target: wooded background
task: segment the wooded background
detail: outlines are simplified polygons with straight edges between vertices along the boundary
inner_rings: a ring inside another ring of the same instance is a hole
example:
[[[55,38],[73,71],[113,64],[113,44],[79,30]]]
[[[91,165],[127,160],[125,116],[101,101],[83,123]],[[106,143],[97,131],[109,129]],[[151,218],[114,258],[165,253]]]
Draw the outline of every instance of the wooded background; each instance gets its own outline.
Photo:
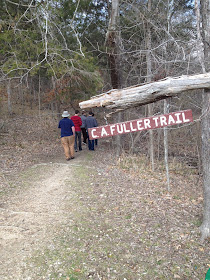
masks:
[[[34,1],[1,1],[0,20],[0,82],[0,102],[7,101],[9,115],[15,110],[13,104],[19,104],[23,112],[26,104],[33,108],[38,108],[41,115],[45,109],[49,109],[54,115],[59,114],[65,109],[77,109],[80,102],[88,99],[92,96],[109,90],[113,88],[121,88],[152,81],[157,81],[169,76],[178,76],[202,73],[202,65],[200,61],[202,43],[198,36],[195,12],[195,6],[192,1],[112,1],[92,1],[88,0],[72,1],[48,1],[41,3]],[[167,106],[169,111],[174,111],[191,108],[195,119],[199,120],[201,113],[201,95],[198,90],[172,99]],[[126,111],[122,120],[128,120],[154,114],[162,113],[164,109],[163,100],[152,105]],[[129,145],[129,149],[138,150],[142,135],[136,139],[136,135],[132,135],[125,145]],[[120,6],[114,10],[119,16],[116,21],[111,20],[113,2]],[[103,124],[103,110],[98,110],[102,118],[101,124]],[[194,148],[199,146],[197,142],[191,144]],[[110,124],[116,120],[109,119]],[[196,148],[195,156],[199,155]],[[193,135],[197,140],[199,136]],[[191,131],[194,126],[190,126]]]
[[[0,86],[1,130],[5,119],[18,113],[24,115],[26,108],[36,109],[39,115],[50,114],[55,118],[59,118],[63,110],[70,110],[78,109],[80,102],[89,99],[93,96],[113,89],[118,89],[158,81],[165,78],[204,73],[209,70],[209,36],[208,29],[204,27],[209,25],[208,13],[209,1],[205,0],[196,1],[182,0],[178,1],[170,0],[130,0],[112,1],[88,0],[38,1],[0,0]],[[171,158],[175,157],[181,161],[185,161],[191,168],[196,169],[199,175],[203,175],[201,151],[201,130],[200,123],[209,110],[202,110],[202,89],[188,91],[171,98],[148,105],[128,109],[117,115],[113,115],[108,119],[108,123],[130,120],[153,115],[188,109],[192,109],[194,120],[193,124],[172,128],[166,130],[160,129],[153,131],[130,134],[114,142],[118,156],[122,151],[132,153],[143,153],[150,158],[154,170],[155,161],[163,159],[165,150],[163,138],[168,134],[168,153]],[[112,113],[112,109],[94,109],[95,113],[100,125],[107,124],[106,114]],[[208,109],[209,98],[205,98]]]
[[[17,102],[24,106],[24,103],[29,103],[31,107],[38,105],[40,109],[48,108],[59,113],[66,106],[78,107],[78,101],[82,101],[101,92],[107,91],[113,88],[126,87],[151,81],[156,81],[171,76],[189,75],[202,72],[202,66],[200,62],[200,53],[202,49],[202,42],[198,40],[195,12],[193,1],[136,1],[119,1],[119,18],[111,27],[109,23],[111,8],[111,1],[47,1],[39,3],[38,1],[1,1],[0,20],[0,58],[1,98],[8,95],[8,110],[12,113],[12,103]],[[117,30],[119,41],[117,45],[110,40],[111,34],[107,32],[108,26]],[[188,106],[199,107],[200,102],[199,97],[189,93],[191,101]],[[115,64],[120,64],[120,81],[116,81]],[[117,60],[115,53],[117,46],[117,53]],[[180,103],[187,103],[186,100]]]

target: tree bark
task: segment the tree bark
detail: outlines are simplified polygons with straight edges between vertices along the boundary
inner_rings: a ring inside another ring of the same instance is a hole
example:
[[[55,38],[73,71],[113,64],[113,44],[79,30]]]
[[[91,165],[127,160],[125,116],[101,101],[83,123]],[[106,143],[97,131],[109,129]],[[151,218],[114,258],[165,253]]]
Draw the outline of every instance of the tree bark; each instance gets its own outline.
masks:
[[[112,5],[108,29],[106,36],[106,44],[108,48],[108,55],[110,71],[111,80],[112,88],[116,89],[120,89],[122,86],[121,80],[120,61],[120,34],[118,25],[119,15],[119,0],[112,0]]]
[[[152,81],[152,67],[151,48],[151,31],[150,22],[147,22],[147,31],[146,46],[147,52],[146,56],[147,66],[147,81],[148,83]],[[154,170],[154,145],[153,134],[153,130],[150,130],[149,133],[149,146],[150,161],[152,169],[153,172]],[[153,115],[153,108],[152,104],[148,104],[148,115],[151,116]],[[148,9],[149,15],[151,12],[151,0],[148,0]]]
[[[41,117],[41,79],[40,72],[38,78],[39,76],[38,84],[39,82],[38,91],[38,103],[39,117]]]
[[[112,0],[112,5],[109,23],[108,30],[106,36],[106,44],[108,48],[108,57],[109,63],[110,73],[112,88],[116,89],[120,89],[122,87],[122,83],[120,65],[120,46],[121,42],[119,29],[118,25],[119,15],[119,0]],[[120,156],[122,148],[122,140],[121,135],[117,135],[116,138],[116,152],[117,156]],[[117,123],[122,121],[122,113],[118,113],[117,119]]]
[[[201,34],[200,24],[201,24],[200,14],[199,3],[197,2],[201,2],[199,0],[195,0],[195,11],[196,15],[197,31],[197,52],[198,58],[202,68],[202,72],[204,73],[206,72],[205,68],[204,59],[203,44]]]
[[[208,237],[210,237],[210,90],[204,90],[202,98],[202,119],[201,123],[202,143],[202,158],[203,180],[204,203],[203,220],[202,224],[200,228],[201,232],[201,240],[204,241]],[[202,25],[203,29],[202,36],[204,47],[204,55],[205,59],[204,63],[205,67],[205,70],[210,71],[210,65],[209,61],[210,55],[210,48],[209,44],[210,36],[210,0],[200,0],[201,5]]]
[[[203,178],[203,182],[204,202],[203,221],[201,227],[200,226],[201,233],[201,237],[202,241],[208,237],[210,237],[210,91],[206,92],[203,93],[202,118],[201,124],[202,134],[202,160]]]
[[[12,113],[12,109],[11,94],[11,82],[12,81],[8,80],[7,85],[7,91],[8,103],[7,101],[8,105],[8,112],[10,116]]]
[[[142,85],[138,85],[127,88],[121,89],[113,89],[108,92],[93,97],[89,100],[78,103],[81,109],[97,107],[106,107],[111,109],[124,110],[130,108],[155,102],[159,100],[164,99],[175,96],[182,93],[186,91],[198,89],[210,89],[210,73],[206,73],[204,74],[192,75],[190,76],[188,75],[175,78],[167,78],[163,80]]]
[[[166,127],[164,127],[164,155],[166,171],[166,175],[167,181],[168,191],[170,191],[170,177],[169,173],[168,156],[168,128]],[[165,101],[164,99],[164,114],[168,114],[169,112],[169,104],[166,99]]]

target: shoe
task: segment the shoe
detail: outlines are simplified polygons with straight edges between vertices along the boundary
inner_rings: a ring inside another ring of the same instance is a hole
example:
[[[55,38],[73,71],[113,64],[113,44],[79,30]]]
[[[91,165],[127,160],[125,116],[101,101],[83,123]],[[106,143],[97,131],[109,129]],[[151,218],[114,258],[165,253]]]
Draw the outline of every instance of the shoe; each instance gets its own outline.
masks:
[[[74,151],[77,152],[77,150]]]
[[[69,159],[65,159],[68,161],[72,158],[67,158]]]
[[[82,151],[82,149],[79,149],[79,151]]]
[[[74,159],[74,157],[71,157],[71,159]]]
[[[87,145],[87,143],[83,142],[84,145]]]

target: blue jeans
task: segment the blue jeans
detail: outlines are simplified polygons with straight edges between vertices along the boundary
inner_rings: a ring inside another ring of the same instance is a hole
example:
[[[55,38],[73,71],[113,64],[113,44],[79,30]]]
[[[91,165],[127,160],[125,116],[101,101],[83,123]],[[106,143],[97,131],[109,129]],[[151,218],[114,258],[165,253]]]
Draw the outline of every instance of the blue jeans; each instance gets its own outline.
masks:
[[[89,150],[94,150],[94,143],[95,141],[94,140],[90,140],[89,138],[89,134],[88,136],[88,146]],[[88,133],[87,132],[87,134],[88,134]]]

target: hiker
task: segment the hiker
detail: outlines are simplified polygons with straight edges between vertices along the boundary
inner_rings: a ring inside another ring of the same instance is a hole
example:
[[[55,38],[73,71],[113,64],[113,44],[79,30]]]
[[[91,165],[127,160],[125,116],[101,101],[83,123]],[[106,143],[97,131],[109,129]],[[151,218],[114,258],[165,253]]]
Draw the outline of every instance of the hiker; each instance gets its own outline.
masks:
[[[95,139],[95,146],[99,145],[98,144],[98,139]],[[96,120],[97,126],[98,126],[97,120],[95,119],[94,114],[92,111],[92,115],[95,120]]]
[[[98,125],[96,120],[93,116],[92,113],[93,115],[92,111],[90,111],[88,116],[85,121],[85,127],[87,131],[88,139],[88,146],[89,150],[92,150],[93,152],[94,148],[94,140],[90,140],[89,137],[88,132],[88,128],[90,128],[97,127]]]
[[[72,122],[73,121],[75,128],[75,142],[74,146],[76,153],[78,150],[78,145],[79,147],[80,152],[82,150],[81,141],[81,129],[82,121],[79,115],[79,110],[75,110],[75,112],[74,116],[71,117]]]
[[[83,144],[87,144],[87,140],[88,136],[87,138],[87,132],[85,126],[85,121],[87,117],[86,118],[86,113],[83,109],[81,117],[82,123],[81,129],[83,137]]]
[[[69,111],[64,111],[62,115],[63,119],[59,121],[58,129],[59,127],[61,130],[61,142],[64,149],[66,160],[74,159],[74,151],[75,133],[75,129],[74,124],[72,120],[68,118],[71,115],[67,112]]]

